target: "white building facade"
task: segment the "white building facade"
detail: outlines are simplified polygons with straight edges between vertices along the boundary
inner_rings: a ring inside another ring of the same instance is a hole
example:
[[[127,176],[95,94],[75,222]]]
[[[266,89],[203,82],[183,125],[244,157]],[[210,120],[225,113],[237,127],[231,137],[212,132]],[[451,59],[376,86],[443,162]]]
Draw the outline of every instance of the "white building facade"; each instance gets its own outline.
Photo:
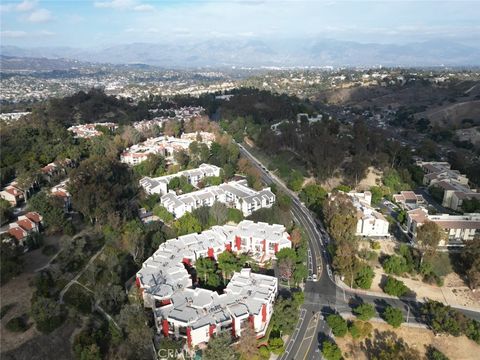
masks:
[[[226,183],[216,186],[211,186],[194,192],[181,195],[177,195],[172,191],[166,194],[161,197],[161,204],[171,213],[177,218],[202,206],[212,206],[215,202],[219,202],[242,211],[244,216],[249,216],[255,211],[264,208],[269,208],[273,206],[276,198],[269,187],[260,191],[256,191],[248,187],[246,180],[239,180]]]
[[[191,270],[198,258],[204,257],[217,258],[223,251],[248,252],[256,260],[260,262],[273,258],[279,250],[291,247],[290,237],[284,226],[243,221],[236,226],[227,225],[217,226],[198,234],[188,234],[175,239],[171,239],[160,245],[159,249],[144,262],[136,277],[136,284],[142,291],[145,307],[152,308],[154,314],[157,331],[165,336],[173,336],[177,338],[186,338],[189,348],[207,342],[214,335],[223,331],[230,331],[234,337],[241,336],[243,326],[251,326],[259,338],[264,336],[273,312],[273,304],[278,291],[278,285],[276,277],[252,273],[248,268],[234,274],[221,296],[215,291],[192,287],[194,279]]]
[[[390,237],[389,228],[389,223],[382,214],[374,209],[371,205],[372,194],[368,191],[361,193],[353,193],[355,192],[346,193],[352,198],[352,202],[357,211],[357,222],[356,235],[366,237]]]

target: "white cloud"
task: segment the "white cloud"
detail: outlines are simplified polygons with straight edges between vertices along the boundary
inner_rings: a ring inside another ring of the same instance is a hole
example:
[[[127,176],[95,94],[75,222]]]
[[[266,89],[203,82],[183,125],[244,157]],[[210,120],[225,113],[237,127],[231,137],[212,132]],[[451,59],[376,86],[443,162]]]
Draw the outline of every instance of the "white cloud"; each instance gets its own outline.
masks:
[[[124,10],[131,10],[139,12],[147,12],[154,11],[155,7],[149,4],[143,4],[135,0],[111,0],[109,1],[98,1],[94,2],[94,7],[99,8],[107,9]]]
[[[132,7],[136,5],[136,2],[133,0],[112,0],[110,1],[98,1],[94,2],[94,7],[99,8],[122,9],[127,9]]]
[[[47,22],[53,20],[53,17],[48,9],[39,9],[34,11],[26,17],[26,20],[30,22],[37,23]]]
[[[135,11],[141,12],[145,12],[154,11],[155,9],[152,5],[146,4],[141,4],[136,6],[132,9]]]
[[[3,31],[0,31],[0,37],[5,38],[22,38],[27,36],[28,35],[27,32],[23,31],[7,30]]]
[[[36,0],[25,0],[15,6],[15,10],[19,11],[20,12],[27,12],[33,10],[37,5],[38,1]]]
[[[43,30],[39,32],[39,35],[44,36],[49,36],[47,37],[54,36],[57,34],[55,32],[44,30]]]

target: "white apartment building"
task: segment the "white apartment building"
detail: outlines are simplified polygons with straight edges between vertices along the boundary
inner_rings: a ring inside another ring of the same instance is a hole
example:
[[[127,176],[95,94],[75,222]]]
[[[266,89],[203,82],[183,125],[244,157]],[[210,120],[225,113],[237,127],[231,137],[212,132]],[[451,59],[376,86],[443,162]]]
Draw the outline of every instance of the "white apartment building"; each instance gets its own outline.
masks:
[[[140,180],[140,185],[145,191],[148,195],[157,194],[164,195],[168,193],[168,184],[173,178],[182,176],[186,177],[188,182],[197,188],[199,181],[206,177],[216,176],[220,176],[221,169],[215,165],[207,164],[201,164],[198,168],[181,171],[177,173],[154,178],[145,177]]]
[[[353,193],[355,192],[346,193],[352,198],[352,202],[357,211],[357,224],[356,235],[366,237],[389,237],[389,223],[382,214],[371,207],[372,194],[368,191],[361,193]]]
[[[480,213],[473,213],[461,215],[437,214],[431,216],[426,208],[419,208],[407,212],[407,227],[409,236],[415,241],[418,228],[428,221],[432,221],[436,223],[445,231],[446,237],[440,241],[439,246],[459,246],[464,245],[464,242],[472,240],[476,234],[480,234]]]
[[[244,216],[249,216],[253,212],[262,208],[269,208],[275,203],[275,196],[268,187],[260,191],[254,190],[248,187],[246,180],[239,180],[225,183],[218,186],[212,186],[190,193],[180,195],[176,195],[175,192],[171,191],[161,197],[161,204],[171,213],[177,218],[202,206],[212,206],[215,202],[219,202],[242,211]]]
[[[134,166],[146,160],[150,154],[158,154],[164,156],[168,161],[173,161],[174,152],[182,150],[187,151],[192,141],[173,137],[163,136],[154,138],[150,138],[143,142],[132,146],[128,148],[121,154],[120,159],[121,162]]]
[[[152,308],[158,333],[179,338],[185,338],[190,348],[206,342],[214,335],[223,331],[230,331],[234,337],[241,336],[242,326],[252,326],[258,337],[264,336],[273,312],[273,304],[278,291],[278,283],[275,277],[253,273],[248,269],[242,269],[239,273],[235,273],[221,296],[215,291],[192,287],[193,283],[191,268],[197,259],[203,257],[215,258],[224,251],[247,252],[253,255],[254,259],[262,262],[274,257],[279,250],[291,247],[290,237],[282,225],[243,221],[236,226],[229,225],[217,226],[198,234],[188,234],[175,239],[171,239],[160,245],[158,250],[144,262],[141,269],[136,276],[136,284],[142,291],[145,307]]]

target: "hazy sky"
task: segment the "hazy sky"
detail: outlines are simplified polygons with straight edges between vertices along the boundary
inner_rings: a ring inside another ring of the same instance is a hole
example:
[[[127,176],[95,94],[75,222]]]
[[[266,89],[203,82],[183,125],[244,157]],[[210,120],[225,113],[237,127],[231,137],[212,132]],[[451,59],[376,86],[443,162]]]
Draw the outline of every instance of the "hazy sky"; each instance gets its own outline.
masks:
[[[421,41],[432,39],[451,39],[480,47],[480,0],[472,1],[371,1],[271,0],[259,1],[230,0],[226,1],[178,0],[43,0],[1,1],[1,43],[5,45],[32,46],[55,46],[92,47],[123,43],[177,41],[219,38],[258,38],[263,39],[293,37],[318,37],[365,42],[398,43]]]

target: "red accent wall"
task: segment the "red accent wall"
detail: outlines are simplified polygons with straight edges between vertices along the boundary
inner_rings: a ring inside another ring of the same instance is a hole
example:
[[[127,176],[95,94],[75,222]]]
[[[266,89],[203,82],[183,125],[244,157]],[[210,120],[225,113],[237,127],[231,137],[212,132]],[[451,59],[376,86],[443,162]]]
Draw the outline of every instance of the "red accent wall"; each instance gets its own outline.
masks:
[[[140,280],[137,276],[136,278],[136,281],[135,281],[137,288],[140,288],[141,286]]]
[[[216,325],[214,324],[210,324],[209,331],[209,337],[212,337],[214,334],[215,328],[216,330]]]
[[[266,253],[266,239],[263,239],[262,244],[263,242],[263,252]]]
[[[266,322],[267,316],[267,309],[265,304],[263,304],[262,307],[262,322]]]
[[[232,317],[232,337],[235,338],[236,336],[235,323],[235,319],[236,318]]]
[[[275,243],[274,245],[274,249],[275,255],[278,251],[278,243]]]
[[[186,258],[183,258],[182,262],[187,265],[190,265],[190,259]]]
[[[213,258],[214,258],[214,249],[212,248],[208,248],[208,257]]]
[[[187,337],[187,343],[189,348],[193,347],[192,346],[191,329],[190,327],[187,327],[186,331]]]
[[[241,238],[238,236],[235,237],[235,242],[237,250],[241,250]]]
[[[162,322],[162,329],[163,335],[167,337],[169,334],[169,324],[167,319],[163,319]]]
[[[250,325],[253,330],[254,328],[254,315],[249,315],[249,316],[248,320]]]
[[[232,247],[231,243],[227,243],[226,245],[225,243],[225,247],[226,251],[232,251]]]

